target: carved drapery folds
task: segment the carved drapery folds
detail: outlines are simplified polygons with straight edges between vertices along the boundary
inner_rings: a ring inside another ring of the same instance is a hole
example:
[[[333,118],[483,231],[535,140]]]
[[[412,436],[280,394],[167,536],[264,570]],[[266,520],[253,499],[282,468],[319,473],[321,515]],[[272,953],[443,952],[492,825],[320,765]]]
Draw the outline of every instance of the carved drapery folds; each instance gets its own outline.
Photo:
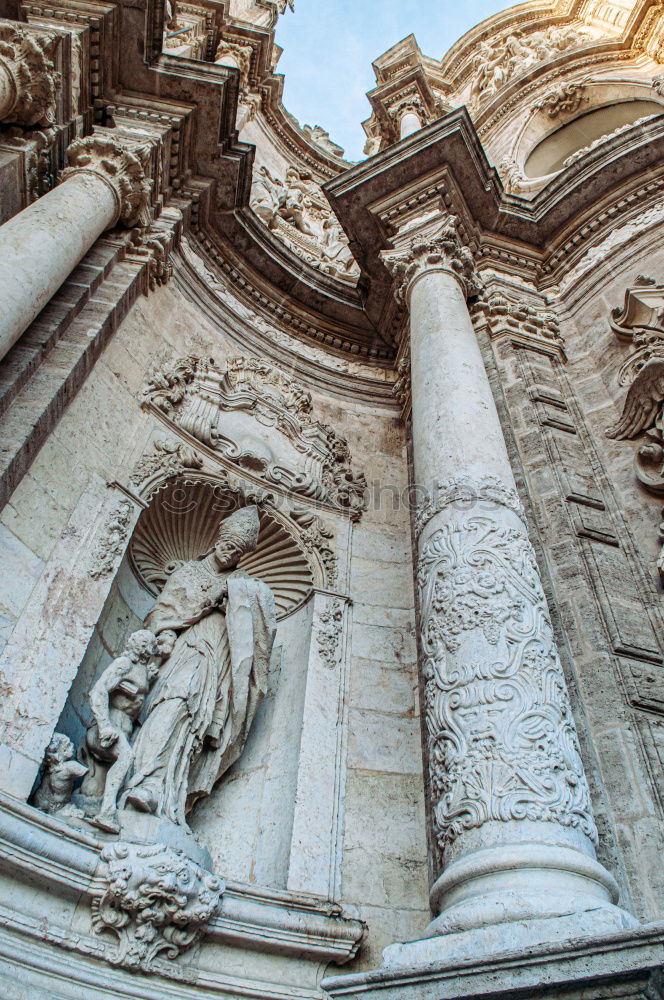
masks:
[[[419,275],[435,270],[443,270],[452,274],[460,284],[466,297],[479,292],[481,286],[471,251],[462,242],[458,234],[456,217],[449,215],[440,223],[406,240],[393,249],[380,252],[381,258],[393,277],[395,296],[400,303],[406,303],[408,291]]]
[[[106,134],[90,136],[76,140],[68,147],[67,154],[68,165],[61,173],[60,180],[64,181],[76,174],[90,172],[104,179],[113,190],[117,201],[117,216],[114,224],[121,223],[129,228],[139,224],[147,225],[150,220],[148,212],[151,182],[145,175],[145,167],[141,157],[141,150],[131,150],[123,142]]]
[[[441,491],[448,504],[468,508],[430,534],[420,552],[418,571],[424,662],[425,698],[434,818],[439,849],[443,851],[463,832],[490,821],[539,820],[579,829],[594,842],[597,836],[564,679],[533,552],[524,529],[492,516],[498,484],[466,481]]]
[[[0,25],[0,121],[11,122],[26,126],[48,126],[55,122],[56,92],[60,79],[51,58],[51,52],[56,36],[48,33],[36,33],[24,27],[5,23]]]
[[[645,439],[635,455],[635,473],[638,480],[654,495],[664,496],[664,287],[648,277],[641,277],[633,287],[627,290],[623,307],[613,310],[611,324],[614,331],[621,340],[631,343],[633,349],[619,371],[619,384],[629,386],[624,402],[621,416],[614,426],[607,430],[607,436],[619,440],[632,439],[644,435]],[[658,572],[664,583],[664,544],[657,563]],[[664,541],[660,524],[659,540]]]
[[[216,367],[212,359],[189,357],[178,360],[149,378],[144,393],[146,400],[184,433],[206,445],[240,470],[271,486],[276,486],[290,493],[326,503],[359,517],[365,506],[366,479],[362,473],[353,471],[348,443],[333,428],[314,419],[311,395],[292,378],[265,362],[242,357],[231,358],[224,369]],[[279,438],[279,450],[275,449],[260,426],[273,428]]]
[[[103,848],[101,870],[96,880],[96,890],[92,904],[93,927],[97,933],[110,932],[117,936],[117,952],[109,957],[110,963],[150,971],[158,957],[173,959],[198,940],[206,923],[216,914],[224,888],[223,882],[182,853],[160,844],[146,845],[121,842]]]
[[[471,106],[476,107],[485,97],[492,96],[511,80],[539,65],[581,45],[589,40],[589,36],[572,25],[564,26],[552,26],[524,37],[519,30],[492,44],[480,40],[473,66],[473,78],[470,94]]]
[[[283,180],[274,177],[263,165],[255,173],[250,204],[256,214],[266,226],[280,237],[293,252],[321,271],[349,283],[355,283],[359,274],[359,268],[350,251],[346,237],[320,188],[307,171],[290,166]]]

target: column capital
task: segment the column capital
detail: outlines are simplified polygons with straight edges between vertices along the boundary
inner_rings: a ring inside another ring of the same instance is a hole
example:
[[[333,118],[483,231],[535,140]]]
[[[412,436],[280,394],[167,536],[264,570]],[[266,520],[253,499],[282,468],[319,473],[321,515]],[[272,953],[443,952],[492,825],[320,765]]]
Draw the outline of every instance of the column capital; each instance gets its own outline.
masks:
[[[4,71],[8,89],[0,103],[0,120],[27,126],[47,126],[55,122],[56,90],[60,82],[60,76],[49,56],[50,50],[58,36],[44,32],[34,32],[24,27],[5,22],[0,24],[0,66]]]
[[[404,241],[400,240],[394,249],[382,251],[380,256],[393,278],[395,295],[400,303],[407,303],[410,291],[416,279],[431,271],[447,271],[458,281],[466,298],[478,292],[481,286],[471,251],[462,243],[457,231],[455,216],[448,215],[435,227],[418,232]]]
[[[116,196],[118,207],[117,215],[112,225],[122,224],[128,228],[149,222],[149,198],[152,181],[146,178],[143,163],[137,152],[127,147],[121,139],[105,135],[93,135],[73,141],[67,149],[67,167],[60,173],[60,183],[79,173],[92,173],[103,178],[112,188]]]

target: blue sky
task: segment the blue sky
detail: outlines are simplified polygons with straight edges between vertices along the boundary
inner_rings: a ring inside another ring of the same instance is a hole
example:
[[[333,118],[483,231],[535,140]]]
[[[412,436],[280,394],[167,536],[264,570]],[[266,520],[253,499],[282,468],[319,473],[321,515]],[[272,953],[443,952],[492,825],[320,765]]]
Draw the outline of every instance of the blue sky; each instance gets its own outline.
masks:
[[[414,34],[424,54],[438,59],[464,33],[478,22],[510,5],[509,0],[418,0],[296,0],[294,14],[287,10],[280,19],[276,36],[277,43],[285,49],[277,70],[286,76],[284,105],[303,124],[319,124],[328,130],[332,139],[344,147],[349,160],[361,159],[365,137],[360,123],[369,116],[370,106],[364,94],[376,83],[370,63],[391,46],[410,33]]]

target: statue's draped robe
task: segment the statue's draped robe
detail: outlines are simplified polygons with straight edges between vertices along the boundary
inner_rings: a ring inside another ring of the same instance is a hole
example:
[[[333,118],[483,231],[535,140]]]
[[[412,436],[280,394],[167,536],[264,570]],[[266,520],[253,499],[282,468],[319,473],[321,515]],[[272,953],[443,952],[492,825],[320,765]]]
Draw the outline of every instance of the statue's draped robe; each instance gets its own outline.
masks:
[[[168,629],[178,632],[174,648],[162,666],[142,710],[144,721],[133,742],[134,763],[125,789],[130,796],[133,790],[151,801],[150,811],[184,826],[186,813],[197,798],[209,794],[215,783],[241,754],[254,716],[266,689],[268,668],[276,627],[273,594],[268,586],[239,572],[217,572],[208,559],[184,564],[171,575],[144,624],[157,635]],[[223,613],[218,607],[227,593],[227,601]]]

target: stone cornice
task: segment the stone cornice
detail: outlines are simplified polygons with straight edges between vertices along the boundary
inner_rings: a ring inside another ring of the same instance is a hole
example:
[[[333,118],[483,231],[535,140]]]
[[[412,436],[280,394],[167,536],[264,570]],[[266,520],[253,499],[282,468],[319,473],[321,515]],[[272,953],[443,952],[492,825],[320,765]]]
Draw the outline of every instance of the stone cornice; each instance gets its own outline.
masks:
[[[326,193],[351,242],[355,256],[372,281],[365,307],[372,324],[386,332],[390,331],[385,311],[390,278],[378,252],[390,249],[394,235],[412,215],[444,210],[458,217],[462,237],[478,258],[501,270],[550,283],[557,271],[594,242],[607,226],[615,226],[619,218],[633,215],[642,197],[652,198],[664,183],[664,115],[614,137],[562,171],[531,200],[504,194],[495,169],[489,165],[468,112],[462,107],[325,184]]]
[[[226,887],[220,910],[207,927],[207,935],[215,942],[305,958],[310,961],[344,963],[356,954],[364,933],[362,921],[348,918],[337,904],[310,896],[229,882]],[[40,886],[56,896],[69,898],[73,890],[89,901],[93,896],[100,852],[104,844],[93,835],[72,829],[57,819],[6,796],[0,796],[0,857],[4,868],[14,872],[22,881],[38,878]],[[103,960],[107,951],[102,942],[91,934],[77,935],[73,949],[83,956],[92,954]],[[168,976],[170,969],[176,977],[179,967],[161,961],[159,971]],[[62,940],[54,943],[63,944],[67,938],[66,929],[61,927]],[[21,915],[15,914],[17,925],[21,923]]]

